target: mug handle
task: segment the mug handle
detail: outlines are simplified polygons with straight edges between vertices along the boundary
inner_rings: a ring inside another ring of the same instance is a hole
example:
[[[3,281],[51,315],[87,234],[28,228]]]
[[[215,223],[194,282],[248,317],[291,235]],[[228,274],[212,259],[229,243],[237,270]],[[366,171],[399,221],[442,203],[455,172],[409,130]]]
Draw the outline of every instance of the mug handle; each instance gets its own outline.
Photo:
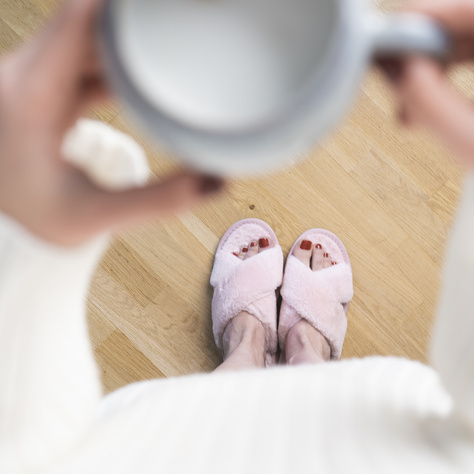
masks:
[[[399,56],[408,53],[419,53],[432,56],[438,59],[444,59],[448,57],[452,50],[450,37],[441,27],[432,20],[424,15],[408,13],[403,13],[399,14],[374,14],[369,18],[368,25],[373,41],[373,51],[376,57]]]

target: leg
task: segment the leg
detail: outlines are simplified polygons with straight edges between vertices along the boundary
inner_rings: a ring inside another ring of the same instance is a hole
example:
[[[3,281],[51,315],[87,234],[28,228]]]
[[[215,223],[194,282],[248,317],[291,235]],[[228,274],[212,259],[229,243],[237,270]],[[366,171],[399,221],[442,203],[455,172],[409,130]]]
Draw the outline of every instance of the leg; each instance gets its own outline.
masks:
[[[230,370],[243,370],[258,367],[264,367],[265,363],[265,332],[261,323],[253,316],[246,312],[242,312],[231,320],[227,326],[223,336],[224,362],[215,371]]]
[[[330,359],[330,347],[324,336],[305,320],[301,320],[294,325],[290,330],[287,337],[285,358],[287,364],[294,365],[307,363],[312,364],[326,362]],[[313,245],[312,241],[303,240],[294,248],[294,256],[314,271],[318,271],[337,263],[330,260],[330,255],[325,251],[320,244]]]

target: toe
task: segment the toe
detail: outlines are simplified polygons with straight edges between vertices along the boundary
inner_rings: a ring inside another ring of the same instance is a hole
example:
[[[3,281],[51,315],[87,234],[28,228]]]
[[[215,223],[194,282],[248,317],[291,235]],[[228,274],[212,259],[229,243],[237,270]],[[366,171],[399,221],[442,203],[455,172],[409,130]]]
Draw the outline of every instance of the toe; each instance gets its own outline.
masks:
[[[258,252],[261,252],[271,248],[272,246],[273,248],[273,242],[268,238],[260,238],[258,242]]]
[[[242,246],[239,254],[239,258],[243,260],[244,260],[248,252],[249,248],[250,247],[246,244],[247,245]]]
[[[309,267],[312,254],[313,245],[311,241],[303,239],[297,243],[293,251],[293,254],[296,258]]]
[[[254,241],[251,241],[247,252],[245,257],[246,259],[251,257],[257,254],[258,252],[258,243],[255,239]]]
[[[323,269],[324,255],[324,249],[323,249],[321,244],[317,243],[314,247],[312,254],[311,267],[313,271],[317,271]]]
[[[327,268],[331,266],[332,264],[332,262],[330,254],[328,252],[324,252],[323,257],[323,268]]]
[[[243,260],[245,260],[255,255],[260,252],[273,247],[273,244],[270,238],[261,238],[258,240],[253,240],[248,244],[242,245],[239,252],[232,254]]]

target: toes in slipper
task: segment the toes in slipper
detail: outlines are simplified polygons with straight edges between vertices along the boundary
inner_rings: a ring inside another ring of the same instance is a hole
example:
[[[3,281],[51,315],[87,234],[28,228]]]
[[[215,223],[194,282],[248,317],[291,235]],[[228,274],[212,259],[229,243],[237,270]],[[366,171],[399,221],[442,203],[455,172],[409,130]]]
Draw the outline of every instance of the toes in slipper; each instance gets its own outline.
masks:
[[[352,272],[349,257],[344,246],[337,236],[324,229],[311,229],[300,236],[292,247],[287,261],[281,290],[282,302],[278,332],[280,348],[285,349],[288,332],[301,318],[307,321],[325,337],[331,347],[331,359],[336,360],[340,358],[343,343],[347,327],[347,321],[346,314],[349,302],[352,298],[353,294]],[[315,272],[293,255],[294,246],[302,239],[308,240],[315,244],[319,243],[337,264]]]
[[[231,226],[222,238],[216,252],[213,270],[211,276],[211,284],[214,288],[212,307],[213,331],[216,344],[222,351],[222,336],[226,327],[230,320],[244,310],[256,317],[264,325],[266,342],[266,365],[272,365],[275,360],[275,356],[278,345],[277,330],[276,298],[275,291],[281,284],[283,272],[283,254],[275,234],[269,225],[258,219],[244,219]],[[268,239],[272,244],[270,248],[243,260],[236,256],[242,247],[260,239]]]

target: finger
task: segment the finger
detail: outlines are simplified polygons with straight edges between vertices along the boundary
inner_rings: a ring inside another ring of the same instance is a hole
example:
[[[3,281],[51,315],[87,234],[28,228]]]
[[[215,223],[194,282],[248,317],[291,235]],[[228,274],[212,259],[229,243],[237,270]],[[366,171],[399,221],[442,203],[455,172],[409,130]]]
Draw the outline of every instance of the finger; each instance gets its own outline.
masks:
[[[78,106],[71,111],[68,116],[63,118],[61,123],[64,133],[75,125],[80,118],[88,115],[89,110],[92,106],[103,105],[111,101],[113,97],[108,86],[102,78],[84,78],[81,83],[78,101]]]
[[[83,206],[87,208],[83,214],[87,216],[88,225],[97,230],[103,230],[111,228],[120,228],[142,222],[152,218],[163,218],[184,210],[219,192],[224,188],[225,182],[219,178],[205,176],[190,172],[182,172],[163,181],[145,187],[118,192],[108,192],[101,190],[89,192],[87,197],[81,199]]]
[[[96,29],[98,16],[101,8],[105,0],[66,0],[63,4],[50,26],[46,31],[45,37],[51,43],[50,45],[53,51],[65,52],[64,55],[69,56],[67,48],[62,47],[65,45],[57,44],[55,40],[62,38],[66,43],[78,46],[90,44],[87,40],[90,33]]]
[[[407,112],[406,107],[402,106],[399,110],[398,114],[398,118],[401,124],[407,128],[411,128],[413,126],[417,124],[411,120],[411,118]]]
[[[109,100],[112,98],[110,89],[102,76],[95,76],[93,77],[85,77],[82,79],[81,90],[82,88],[81,96],[82,94],[81,101],[84,107],[88,107],[97,103]]]
[[[455,42],[452,60],[461,62],[471,60],[474,58],[474,29],[472,35],[458,36]]]
[[[472,35],[474,24],[474,3],[470,0],[421,0],[423,1],[411,2],[402,9],[409,11],[424,14],[430,16],[450,31],[460,35],[465,34]]]
[[[474,2],[471,0],[457,0],[453,1],[439,0],[424,0],[420,2],[413,2],[402,9],[429,16],[451,35],[453,40],[451,60],[458,61],[464,61],[474,58]]]
[[[406,119],[409,123],[420,124],[428,128],[435,136],[441,140],[463,161],[471,167],[474,163],[474,156],[472,152],[474,148],[474,111],[472,105],[464,98],[455,92],[438,65],[427,59],[419,57],[406,60],[403,77],[396,87],[399,95]]]
[[[404,60],[397,58],[388,58],[380,57],[375,59],[375,64],[383,71],[385,75],[392,83],[396,84],[400,80],[403,75]]]
[[[97,17],[103,0],[69,0],[62,7],[56,16],[30,45],[31,53],[30,57],[37,58],[32,62],[35,69],[35,73],[39,79],[46,76],[43,80],[50,79],[55,85],[63,87],[74,83],[72,79],[78,76],[78,72],[92,74],[99,72],[100,66],[97,50],[98,39],[97,34]]]

